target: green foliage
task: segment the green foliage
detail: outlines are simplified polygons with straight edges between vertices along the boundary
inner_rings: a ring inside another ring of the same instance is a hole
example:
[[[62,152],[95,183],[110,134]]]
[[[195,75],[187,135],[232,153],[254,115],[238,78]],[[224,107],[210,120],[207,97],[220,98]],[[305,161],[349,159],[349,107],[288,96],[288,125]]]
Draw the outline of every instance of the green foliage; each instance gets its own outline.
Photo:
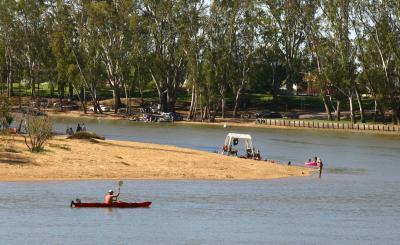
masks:
[[[300,1],[278,0],[255,1],[243,0],[224,1],[186,0],[156,1],[152,0],[66,1],[2,0],[0,4],[0,86],[9,96],[16,95],[46,96],[65,98],[66,94],[84,103],[83,98],[92,100],[92,104],[97,104],[100,99],[113,96],[115,111],[121,104],[121,98],[136,95],[157,99],[164,111],[174,111],[177,99],[191,97],[190,119],[195,119],[196,112],[202,111],[201,119],[224,115],[226,103],[233,104],[236,112],[241,104],[264,101],[266,106],[271,101],[252,97],[250,92],[272,95],[274,104],[290,104],[295,100],[292,85],[297,85],[300,93],[321,94],[318,101],[309,107],[336,110],[335,103],[348,106],[362,94],[370,94],[382,114],[391,110],[393,121],[400,122],[400,45],[400,13],[394,0],[382,1],[348,0],[328,1],[304,0]],[[362,111],[362,99],[357,107]]]
[[[12,122],[13,121],[13,117],[11,113],[11,106],[9,100],[9,98],[4,95],[0,95],[0,131],[4,131],[8,130],[9,126]]]
[[[53,137],[52,124],[50,120],[47,116],[37,116],[27,115],[25,119],[25,130],[28,136],[24,136],[26,145],[31,152],[36,153],[42,151],[44,148],[44,143]]]

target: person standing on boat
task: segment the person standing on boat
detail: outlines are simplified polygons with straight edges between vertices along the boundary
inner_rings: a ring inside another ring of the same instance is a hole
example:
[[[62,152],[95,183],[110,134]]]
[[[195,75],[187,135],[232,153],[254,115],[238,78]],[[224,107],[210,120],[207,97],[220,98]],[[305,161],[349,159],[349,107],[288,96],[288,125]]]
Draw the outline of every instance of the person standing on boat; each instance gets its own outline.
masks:
[[[112,189],[111,189],[107,192],[109,193],[105,196],[104,201],[105,204],[110,204],[117,201],[117,199],[120,194],[120,192],[117,193],[119,194],[114,195],[114,193]]]

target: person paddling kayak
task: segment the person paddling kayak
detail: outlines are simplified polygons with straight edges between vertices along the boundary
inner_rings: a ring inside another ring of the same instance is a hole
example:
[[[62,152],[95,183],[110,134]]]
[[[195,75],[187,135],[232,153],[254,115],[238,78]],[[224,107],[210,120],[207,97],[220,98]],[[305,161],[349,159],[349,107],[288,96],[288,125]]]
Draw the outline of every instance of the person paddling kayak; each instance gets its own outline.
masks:
[[[112,189],[111,189],[107,192],[109,193],[105,196],[104,201],[105,204],[110,204],[117,201],[117,199],[120,194],[120,192],[117,193],[119,194],[114,195],[114,193]]]

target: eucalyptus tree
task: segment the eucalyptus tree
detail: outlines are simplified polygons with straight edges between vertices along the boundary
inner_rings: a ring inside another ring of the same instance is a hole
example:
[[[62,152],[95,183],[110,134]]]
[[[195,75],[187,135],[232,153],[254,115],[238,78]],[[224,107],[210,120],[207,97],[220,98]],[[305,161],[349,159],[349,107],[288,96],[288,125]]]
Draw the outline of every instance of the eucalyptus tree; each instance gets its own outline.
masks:
[[[334,87],[337,91],[347,98],[349,103],[350,119],[354,124],[356,120],[355,118],[353,101],[355,90],[355,84],[357,72],[357,69],[355,61],[355,49],[352,40],[350,39],[351,23],[351,0],[339,0],[337,1],[324,1],[322,5],[326,24],[325,34],[332,44],[331,49],[325,53],[325,58],[327,59],[325,73],[326,78],[330,86]]]
[[[182,19],[180,5],[181,0],[162,1],[150,0],[144,0],[140,7],[140,12],[144,19],[144,23],[147,28],[146,33],[148,36],[147,42],[149,54],[147,56],[148,69],[150,73],[157,90],[162,112],[175,111],[176,95],[177,89],[182,88],[186,73],[186,61],[183,49],[183,39],[182,34],[179,30],[179,24]]]
[[[304,32],[306,39],[307,47],[311,60],[310,64],[306,72],[308,73],[307,77],[308,81],[318,88],[323,101],[325,110],[327,114],[328,120],[332,120],[332,112],[330,103],[328,101],[328,97],[332,102],[332,95],[330,92],[329,85],[325,76],[324,75],[327,61],[325,54],[329,53],[333,43],[325,37],[324,37],[322,32],[323,20],[321,13],[321,8],[320,1],[309,0],[305,1],[304,16]],[[337,110],[337,119],[340,120],[339,110]],[[336,105],[340,105],[338,101]]]
[[[51,13],[51,18],[53,23],[52,28],[49,39],[52,52],[55,58],[55,65],[56,77],[58,92],[58,96],[61,102],[64,97],[65,95],[65,86],[72,83],[69,75],[71,71],[70,67],[74,62],[72,55],[70,43],[72,36],[71,13],[72,12],[68,9],[68,5],[63,2],[65,1],[57,1],[55,5],[52,6]],[[69,99],[73,99],[72,98],[73,91],[69,91]]]
[[[16,69],[18,48],[18,39],[17,41],[18,31],[19,31],[16,19],[16,1],[12,0],[4,0],[0,2],[0,41],[2,44],[2,51],[3,49],[1,60],[3,60],[3,73],[6,81],[7,87],[7,94],[10,98],[13,94],[14,70]]]
[[[88,23],[88,9],[91,1],[72,0],[69,4],[73,21],[72,24],[75,35],[64,37],[69,40],[68,42],[75,62],[76,63],[70,66],[69,70],[73,72],[77,70],[79,74],[74,83],[78,87],[84,88],[83,94],[86,88],[88,90],[92,100],[94,111],[96,113],[103,113],[99,105],[99,98],[97,92],[100,87],[103,86],[105,80],[106,80],[103,67],[101,66],[100,57],[96,44],[93,40]]]
[[[200,86],[204,79],[203,65],[204,61],[205,35],[204,26],[206,19],[206,14],[207,6],[203,0],[195,0],[191,1],[180,1],[181,15],[181,20],[179,24],[179,30],[182,34],[182,48],[186,58],[187,63],[186,74],[186,85],[191,92],[191,101],[188,116],[188,120],[195,120],[198,106],[202,109],[202,97],[205,96],[201,93]]]
[[[293,88],[293,84],[297,81],[301,80],[300,68],[301,62],[302,48],[304,44],[305,38],[303,30],[306,23],[304,21],[304,16],[305,0],[264,0],[265,8],[272,21],[270,23],[276,31],[276,37],[280,51],[283,54],[286,68],[286,88],[289,95],[292,94]]]
[[[220,101],[220,105],[216,105],[215,103],[208,105],[213,107],[214,117],[220,106],[222,118],[225,117],[226,98],[232,79],[235,79],[238,71],[235,66],[234,57],[237,41],[237,28],[238,28],[236,20],[239,14],[240,1],[213,1],[211,4],[208,20],[205,27],[207,40],[207,48],[209,52],[206,57],[208,70],[208,78],[213,77],[214,81],[209,81],[215,83],[216,87],[210,85],[206,87],[213,90],[208,91],[209,101],[211,97],[215,97],[215,92],[218,91],[218,96]]]
[[[260,17],[260,38],[258,38],[255,62],[255,70],[252,76],[256,81],[252,81],[251,84],[253,89],[262,89],[269,92],[272,96],[275,103],[278,99],[279,92],[282,82],[287,78],[287,73],[285,67],[285,59],[279,45],[280,44],[279,30],[274,24],[274,18],[266,11],[262,11]]]
[[[355,6],[356,24],[361,30],[357,32],[360,41],[359,48],[362,55],[361,59],[364,72],[364,74],[369,81],[370,88],[375,98],[382,98],[378,101],[382,104],[386,104],[392,111],[392,122],[400,124],[400,103],[399,99],[400,93],[400,87],[399,82],[400,76],[399,72],[400,54],[398,50],[400,47],[400,29],[399,11],[396,11],[399,7],[398,3],[393,1],[384,1],[380,2],[374,1],[356,1]],[[374,70],[374,75],[381,74],[380,78],[375,76],[374,81],[370,80],[371,70]],[[378,103],[377,99],[374,100]]]
[[[44,14],[46,10],[45,1],[29,0],[21,0],[17,2],[17,19],[21,27],[22,35],[19,37],[22,41],[23,60],[25,75],[29,81],[32,99],[36,97],[36,85],[41,69],[43,69],[43,63],[44,55],[43,48],[45,45],[46,34],[45,27],[45,16]]]
[[[105,71],[107,81],[113,92],[115,113],[116,113],[121,105],[121,91],[129,75],[131,59],[131,55],[130,53],[132,44],[132,34],[129,29],[130,17],[136,14],[136,5],[134,1],[129,0],[119,1],[116,0],[112,1],[107,1],[93,2],[88,5],[88,27],[90,35],[90,41],[94,43],[99,54],[101,62]]]
[[[362,81],[366,84],[366,88],[371,95],[374,101],[374,121],[377,121],[379,116],[381,121],[385,122],[385,111],[387,108],[387,104],[385,100],[386,95],[385,84],[385,76],[384,72],[381,67],[379,60],[379,54],[372,39],[367,36],[369,35],[364,35],[357,37],[358,49],[358,57],[362,70],[359,75],[358,79]]]
[[[235,34],[236,36],[235,41],[236,39],[235,49],[233,50],[233,61],[236,65],[239,75],[231,80],[231,85],[232,89],[235,94],[233,117],[237,117],[239,102],[245,86],[249,84],[250,76],[254,64],[255,54],[257,43],[257,36],[259,32],[259,14],[261,10],[259,9],[257,4],[253,1],[239,1],[237,18],[235,18],[237,29]]]

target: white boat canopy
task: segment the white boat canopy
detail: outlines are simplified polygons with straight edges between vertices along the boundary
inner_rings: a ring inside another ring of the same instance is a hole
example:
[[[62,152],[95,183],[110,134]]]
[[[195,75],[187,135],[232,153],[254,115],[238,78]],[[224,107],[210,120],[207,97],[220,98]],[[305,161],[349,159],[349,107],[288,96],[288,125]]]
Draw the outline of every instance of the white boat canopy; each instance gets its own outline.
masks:
[[[245,143],[246,150],[251,150],[251,154],[254,154],[253,149],[252,139],[250,135],[248,134],[230,133],[227,134],[224,145],[225,146],[229,148],[230,148],[235,145],[237,145],[240,139],[244,140],[244,145]]]

